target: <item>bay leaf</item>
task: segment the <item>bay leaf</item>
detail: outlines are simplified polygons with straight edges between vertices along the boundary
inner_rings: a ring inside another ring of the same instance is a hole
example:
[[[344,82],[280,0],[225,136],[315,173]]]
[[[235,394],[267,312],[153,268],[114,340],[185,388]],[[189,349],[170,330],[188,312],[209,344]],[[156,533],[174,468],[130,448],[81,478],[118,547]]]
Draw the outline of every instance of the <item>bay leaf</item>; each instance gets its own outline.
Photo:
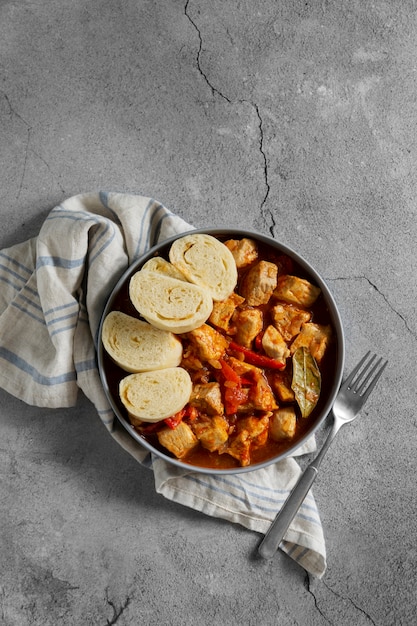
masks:
[[[300,347],[295,352],[292,358],[293,372],[292,382],[291,386],[294,392],[296,400],[301,412],[302,417],[305,418],[309,416],[319,400],[321,388],[321,376],[320,371],[314,358],[307,347]]]

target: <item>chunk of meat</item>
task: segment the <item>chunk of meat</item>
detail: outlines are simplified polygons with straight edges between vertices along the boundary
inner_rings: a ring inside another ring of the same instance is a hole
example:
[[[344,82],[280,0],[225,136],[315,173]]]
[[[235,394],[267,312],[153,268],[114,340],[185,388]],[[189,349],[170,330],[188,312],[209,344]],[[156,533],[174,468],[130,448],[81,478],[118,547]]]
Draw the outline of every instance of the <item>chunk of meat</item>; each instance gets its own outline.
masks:
[[[271,308],[271,316],[273,324],[281,334],[284,340],[288,342],[300,332],[303,323],[308,323],[311,319],[311,312],[301,309],[289,304],[282,304],[280,303]]]
[[[244,302],[244,298],[233,292],[226,300],[214,302],[212,312],[209,318],[210,322],[217,327],[229,332],[230,330],[230,321],[237,307]]]
[[[189,371],[199,371],[204,367],[201,361],[196,355],[192,347],[184,350],[182,359],[181,366]]]
[[[195,349],[196,355],[200,360],[218,360],[223,356],[228,345],[227,339],[223,335],[207,324],[204,324],[196,329],[186,333],[186,337],[190,339],[191,343]]]
[[[238,422],[237,429],[237,434],[231,439],[230,444],[224,451],[238,460],[241,466],[246,466],[250,464],[250,455],[251,447],[259,447],[265,444],[268,437],[269,421],[270,414],[266,414],[259,418],[252,416],[243,419]]]
[[[287,344],[281,334],[273,325],[268,325],[262,338],[262,346],[266,354],[270,357],[284,363],[290,354]]]
[[[274,292],[274,297],[285,302],[291,303],[306,308],[310,308],[314,303],[321,292],[320,288],[315,286],[305,279],[290,275],[281,275],[278,279],[276,288]]]
[[[192,429],[197,438],[200,442],[202,446],[212,452],[215,451],[220,451],[228,440],[229,434],[229,425],[225,418],[219,415],[217,415],[210,417],[206,416],[202,416],[192,423]]]
[[[255,306],[267,304],[272,294],[277,286],[277,281],[278,269],[276,264],[262,260],[252,267],[243,279],[241,287],[241,293],[248,305]]]
[[[223,407],[221,392],[219,383],[215,382],[211,382],[207,383],[195,384],[189,401],[190,404],[195,407],[201,412],[208,415],[223,415],[224,411],[224,405]]]
[[[197,438],[189,426],[184,422],[180,422],[175,429],[165,428],[157,432],[158,439],[160,444],[171,452],[176,457],[180,459],[184,458],[189,453],[198,445],[198,440]]]
[[[272,391],[263,373],[259,374],[255,374],[255,378],[256,384],[250,388],[249,399],[250,406],[258,410],[270,411],[277,408],[276,400]]]
[[[294,392],[291,387],[291,381],[289,373],[287,371],[283,372],[278,372],[273,374],[270,378],[271,386],[279,401],[283,403],[289,403],[295,401],[295,396]]]
[[[229,249],[234,257],[237,268],[242,268],[247,266],[254,262],[258,257],[258,250],[256,242],[248,238],[244,238],[240,240],[229,240],[224,243]]]
[[[324,355],[331,338],[332,333],[330,325],[321,325],[309,322],[303,325],[300,332],[291,345],[290,349],[291,355],[300,347],[305,347],[309,349],[311,354],[319,365]]]
[[[225,452],[234,458],[239,462],[241,466],[246,466],[250,464],[250,449],[251,441],[250,436],[248,432],[244,430],[236,435],[231,441],[230,445],[226,449],[225,447]]]
[[[237,343],[245,347],[250,348],[253,340],[262,331],[263,325],[263,315],[261,309],[243,309],[237,311],[233,319],[236,330],[236,334],[235,339]]]
[[[271,411],[278,408],[274,394],[265,377],[262,369],[244,362],[230,356],[229,363],[235,372],[239,375],[249,379],[253,382],[246,391],[248,395],[247,401],[242,404],[237,411],[244,412],[251,410]]]
[[[296,413],[294,407],[283,407],[275,411],[274,411],[270,419],[270,436],[275,441],[280,441],[283,439],[293,438],[296,431]]]
[[[237,430],[238,433],[244,430],[246,430],[249,434],[253,448],[261,447],[266,443],[268,436],[270,417],[273,413],[268,412],[260,417],[250,416],[242,419],[238,421]]]
[[[234,357],[229,357],[228,361],[230,365],[236,373],[240,376],[244,376],[253,374],[258,373],[262,373],[262,370],[259,368]]]

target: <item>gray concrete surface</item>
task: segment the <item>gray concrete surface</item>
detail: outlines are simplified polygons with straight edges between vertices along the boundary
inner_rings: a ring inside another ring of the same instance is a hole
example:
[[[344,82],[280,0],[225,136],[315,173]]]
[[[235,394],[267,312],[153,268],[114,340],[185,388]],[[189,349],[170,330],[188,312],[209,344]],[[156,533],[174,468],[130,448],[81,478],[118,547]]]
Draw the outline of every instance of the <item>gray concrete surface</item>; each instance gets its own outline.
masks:
[[[48,211],[67,196],[94,190],[133,191],[155,197],[197,227],[237,224],[273,235],[305,255],[326,279],[340,307],[345,327],[348,370],[368,348],[389,358],[389,369],[357,422],[341,433],[328,455],[314,489],[326,537],[328,568],[322,580],[312,578],[282,554],[266,564],[253,558],[259,536],[236,526],[209,518],[164,500],[154,493],[152,477],[109,438],[87,400],[81,396],[77,408],[51,411],[30,407],[0,390],[0,538],[0,623],[9,626],[110,625],[280,625],[284,626],[407,625],[416,624],[416,372],[417,9],[413,0],[337,1],[203,0],[71,0],[2,0],[0,7],[0,249],[36,235]]]

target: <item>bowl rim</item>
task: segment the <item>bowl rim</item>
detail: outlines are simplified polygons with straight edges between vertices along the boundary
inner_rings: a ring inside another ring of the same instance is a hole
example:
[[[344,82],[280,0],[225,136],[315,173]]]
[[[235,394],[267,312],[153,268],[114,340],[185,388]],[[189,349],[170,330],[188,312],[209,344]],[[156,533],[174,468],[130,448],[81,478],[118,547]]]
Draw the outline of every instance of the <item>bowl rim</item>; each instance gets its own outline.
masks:
[[[188,473],[197,472],[201,474],[222,475],[246,473],[265,468],[292,455],[312,437],[323,424],[332,407],[342,381],[345,358],[345,340],[341,316],[334,298],[325,281],[316,269],[302,256],[291,247],[265,234],[252,230],[225,228],[204,228],[192,229],[182,232],[160,241],[130,264],[117,281],[106,301],[100,320],[97,337],[97,352],[99,376],[107,399],[116,417],[121,424],[132,437],[137,442],[150,453]],[[104,355],[105,351],[101,339],[104,319],[111,310],[115,299],[120,289],[128,279],[162,248],[168,248],[174,241],[191,233],[233,238],[254,238],[263,243],[279,248],[280,252],[290,255],[314,280],[321,289],[326,301],[330,316],[332,325],[337,337],[337,348],[334,384],[318,418],[309,430],[295,443],[279,455],[258,463],[244,467],[228,468],[209,468],[188,464],[172,457],[157,449],[144,439],[121,414],[110,391],[105,372],[104,363]]]

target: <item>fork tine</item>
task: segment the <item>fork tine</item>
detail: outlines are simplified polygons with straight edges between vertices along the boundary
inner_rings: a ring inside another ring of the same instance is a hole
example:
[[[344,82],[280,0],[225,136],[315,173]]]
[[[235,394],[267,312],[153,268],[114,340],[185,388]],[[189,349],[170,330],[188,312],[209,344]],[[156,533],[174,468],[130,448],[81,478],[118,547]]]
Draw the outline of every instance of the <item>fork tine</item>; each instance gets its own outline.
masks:
[[[379,379],[388,363],[388,361],[385,361],[376,373],[373,379],[365,391],[362,395],[362,397],[364,401],[365,402],[368,397],[377,384],[378,379]],[[376,369],[379,365],[381,361],[381,359],[379,359],[379,360],[372,370],[370,374],[373,374]],[[368,375],[367,379],[369,379],[370,375]]]
[[[355,382],[354,392],[360,395],[362,391],[365,387],[371,377],[378,367],[382,359],[381,358],[375,363],[373,367],[369,370],[377,355],[373,355],[370,360],[366,365],[363,370],[358,376]]]
[[[357,375],[359,371],[362,367],[368,357],[370,353],[370,351],[369,350],[357,365],[351,372],[344,382],[343,385],[344,388],[349,388],[356,375]]]

